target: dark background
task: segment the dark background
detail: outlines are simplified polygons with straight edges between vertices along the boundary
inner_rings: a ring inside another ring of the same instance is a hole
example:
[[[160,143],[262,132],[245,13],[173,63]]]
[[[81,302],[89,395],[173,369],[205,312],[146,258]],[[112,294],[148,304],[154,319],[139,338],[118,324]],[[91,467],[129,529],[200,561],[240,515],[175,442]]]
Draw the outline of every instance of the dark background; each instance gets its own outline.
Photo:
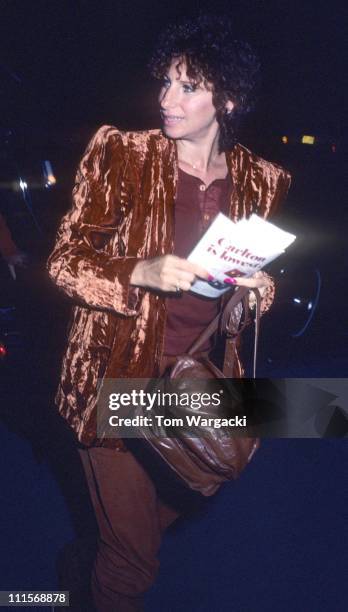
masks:
[[[274,130],[319,130],[336,139],[342,127],[344,54],[344,7],[338,3],[316,2],[260,2],[253,0],[236,1],[232,3],[216,1],[213,8],[210,2],[103,2],[99,3],[83,1],[60,2],[36,0],[31,6],[17,1],[1,1],[1,19],[2,63],[17,74],[26,97],[12,104],[12,113],[17,122],[18,114],[36,127],[59,130],[67,126],[94,125],[127,117],[129,124],[138,129],[139,122],[156,121],[156,115],[145,69],[147,58],[157,35],[167,21],[187,15],[196,15],[199,9],[230,12],[236,25],[236,32],[239,37],[247,39],[257,47],[264,61],[264,99],[257,118]]]
[[[108,2],[38,1],[30,2],[0,1],[0,182],[0,211],[5,215],[17,244],[29,254],[29,266],[13,284],[2,264],[0,307],[16,307],[13,319],[1,323],[2,331],[15,330],[7,361],[0,364],[1,385],[2,541],[0,589],[54,589],[57,585],[54,567],[56,553],[67,541],[93,530],[88,518],[79,519],[85,503],[67,469],[71,456],[69,437],[54,413],[52,396],[58,377],[70,305],[47,280],[44,267],[60,217],[68,209],[76,165],[91,135],[103,122],[125,129],[159,128],[156,86],[145,67],[156,36],[167,21],[213,8],[211,2]],[[278,279],[277,300],[271,316],[264,318],[258,375],[273,377],[345,377],[348,363],[345,289],[347,276],[346,228],[347,224],[346,188],[343,161],[346,148],[343,115],[345,60],[344,4],[336,2],[244,1],[214,3],[214,10],[229,12],[235,21],[237,37],[248,39],[258,50],[264,66],[262,94],[256,111],[245,123],[239,140],[257,153],[288,168],[293,174],[293,187],[277,222],[298,236],[295,247],[270,269]],[[290,611],[345,612],[348,602],[344,573],[348,560],[344,546],[344,475],[347,462],[345,440],[265,440],[254,463],[237,484],[228,486],[210,503],[209,511],[181,524],[166,537],[161,555],[162,567],[159,581],[147,598],[148,611],[211,610],[246,612]],[[50,159],[58,182],[53,189],[44,189],[41,162]],[[29,185],[27,202],[7,184],[23,177]],[[318,305],[310,321],[306,304],[318,293],[318,277],[321,285]],[[316,135],[316,147],[299,144],[302,134]],[[292,298],[300,297],[303,304],[296,308]],[[289,136],[289,145],[282,144],[281,135]],[[246,360],[251,348],[245,343]],[[27,207],[31,204],[35,222]]]
[[[247,39],[258,49],[263,65],[263,86],[256,112],[247,118],[240,134],[240,141],[262,156],[285,166],[293,174],[293,184],[286,204],[275,220],[299,237],[285,258],[286,273],[279,277],[285,262],[279,260],[269,269],[279,279],[277,297],[271,321],[265,319],[265,332],[260,354],[259,375],[344,376],[347,366],[346,347],[345,307],[342,292],[347,274],[347,256],[345,230],[347,226],[346,185],[344,162],[346,149],[343,116],[345,43],[343,27],[345,12],[338,2],[261,2],[246,0],[231,3],[219,1],[213,5],[216,11],[230,12],[236,24],[236,36]],[[146,66],[154,42],[163,25],[169,20],[196,14],[199,9],[211,9],[210,2],[75,2],[37,2],[31,3],[1,2],[0,70],[2,87],[0,118],[2,129],[0,178],[4,182],[22,177],[27,181],[34,215],[43,232],[38,232],[18,192],[2,189],[0,206],[20,247],[31,255],[32,267],[26,277],[28,295],[37,288],[35,299],[47,299],[53,288],[43,287],[47,279],[42,266],[52,247],[59,219],[69,206],[76,166],[90,137],[101,124],[110,123],[124,129],[145,129],[160,126],[156,96],[159,87],[149,75]],[[50,159],[57,179],[57,185],[49,191],[43,189],[41,164],[44,159]],[[67,316],[61,299],[59,310],[62,318],[60,330],[57,316],[39,321],[56,329],[59,343]],[[321,286],[319,303],[305,333],[295,337],[309,320],[308,301],[315,302],[319,282]],[[316,146],[299,144],[303,133],[316,136]],[[288,135],[289,145],[281,144],[282,135]],[[283,350],[284,342],[290,343],[290,353]],[[301,306],[293,302],[294,296],[302,300]],[[50,360],[56,344],[47,351]],[[47,305],[42,305],[43,310],[54,312]]]

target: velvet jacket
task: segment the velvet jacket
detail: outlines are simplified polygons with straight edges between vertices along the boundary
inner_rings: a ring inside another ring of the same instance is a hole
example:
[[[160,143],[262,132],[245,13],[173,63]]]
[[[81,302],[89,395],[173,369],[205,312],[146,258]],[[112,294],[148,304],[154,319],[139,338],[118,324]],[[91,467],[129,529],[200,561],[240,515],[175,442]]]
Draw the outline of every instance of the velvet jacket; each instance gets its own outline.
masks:
[[[165,298],[153,292],[131,286],[130,279],[133,269],[139,260],[156,257],[173,252],[174,205],[178,175],[177,151],[175,141],[166,138],[160,130],[137,132],[122,132],[111,126],[102,126],[91,140],[80,163],[73,192],[73,207],[62,219],[54,249],[48,261],[48,270],[51,278],[75,303],[56,401],[61,415],[65,417],[82,444],[91,445],[96,441],[96,404],[99,390],[98,381],[106,376],[137,378],[157,377],[163,348],[166,313]],[[265,218],[272,214],[286,194],[290,183],[290,175],[280,167],[257,156],[238,143],[226,156],[227,165],[233,182],[229,213],[231,219],[236,220],[254,213]]]

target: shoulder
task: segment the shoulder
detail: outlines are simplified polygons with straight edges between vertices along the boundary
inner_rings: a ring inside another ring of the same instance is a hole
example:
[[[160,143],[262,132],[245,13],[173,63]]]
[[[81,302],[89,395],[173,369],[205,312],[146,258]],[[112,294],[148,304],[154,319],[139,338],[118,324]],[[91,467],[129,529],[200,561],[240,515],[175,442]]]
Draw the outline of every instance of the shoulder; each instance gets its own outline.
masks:
[[[264,178],[271,177],[278,178],[276,177],[286,176],[290,178],[290,173],[279,165],[273,162],[266,160],[254,153],[244,146],[239,143],[237,143],[232,151],[229,153],[231,160],[236,162],[239,167],[245,170],[249,169],[251,171]]]
[[[266,160],[252,152],[241,144],[237,143],[232,151],[228,152],[227,156],[234,182],[242,188],[245,193],[250,207],[249,213],[256,212],[264,217],[274,213],[280,203],[286,197],[291,181],[291,176],[289,172],[276,163]]]
[[[123,131],[114,126],[108,125],[102,125],[95,133],[89,142],[80,162],[76,182],[78,182],[81,175],[96,180],[104,180],[105,176],[110,173],[115,178],[128,167],[132,167],[132,174],[142,171],[145,166],[145,161],[150,158],[151,164],[156,163],[170,162],[175,154],[173,150],[174,145],[165,137],[159,129],[139,131]]]
[[[171,149],[170,145],[159,129],[139,131],[123,131],[112,125],[102,125],[94,134],[88,144],[82,157],[79,170],[83,174],[87,174],[92,177],[97,178],[102,176],[112,168],[116,171],[119,170],[130,162],[134,168],[141,168],[148,155],[153,155],[159,159],[164,159],[165,151]]]
[[[160,151],[165,150],[170,146],[167,138],[164,137],[160,129],[155,129],[139,131],[123,131],[114,126],[108,125],[104,125],[99,128],[90,141],[88,148],[103,147],[107,147],[110,151],[123,149],[123,152],[133,152],[141,157],[146,155],[149,150],[154,148]]]

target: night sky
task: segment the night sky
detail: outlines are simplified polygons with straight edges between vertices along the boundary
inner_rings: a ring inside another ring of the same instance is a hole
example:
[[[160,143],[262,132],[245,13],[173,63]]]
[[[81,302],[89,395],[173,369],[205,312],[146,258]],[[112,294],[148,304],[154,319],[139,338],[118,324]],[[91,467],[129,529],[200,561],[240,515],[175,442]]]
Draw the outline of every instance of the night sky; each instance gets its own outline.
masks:
[[[196,15],[199,9],[211,9],[212,3],[206,0],[198,2],[189,1],[183,2],[139,1],[35,0],[31,2],[1,0],[1,63],[2,103],[1,122],[4,126],[21,124],[51,132],[85,126],[94,127],[106,122],[122,127],[139,129],[159,126],[156,104],[156,86],[147,74],[146,63],[158,33],[168,21],[187,15]],[[241,0],[230,2],[218,0],[214,4],[215,10],[230,13],[236,24],[236,36],[250,41],[259,50],[263,63],[263,91],[256,116],[250,120],[265,132],[314,132],[326,138],[337,139],[341,138],[343,102],[342,92],[344,43],[343,39],[344,3],[311,0],[305,2]]]

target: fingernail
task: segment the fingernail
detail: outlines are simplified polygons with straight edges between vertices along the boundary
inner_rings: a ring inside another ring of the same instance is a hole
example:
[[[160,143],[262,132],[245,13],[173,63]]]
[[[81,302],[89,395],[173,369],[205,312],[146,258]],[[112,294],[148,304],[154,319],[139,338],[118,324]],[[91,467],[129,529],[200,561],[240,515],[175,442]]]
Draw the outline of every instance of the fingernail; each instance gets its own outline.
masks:
[[[214,276],[213,276],[209,274],[208,279],[208,281],[213,281],[214,280]]]
[[[237,283],[236,279],[234,278],[229,277],[224,279],[224,283],[234,285]]]

